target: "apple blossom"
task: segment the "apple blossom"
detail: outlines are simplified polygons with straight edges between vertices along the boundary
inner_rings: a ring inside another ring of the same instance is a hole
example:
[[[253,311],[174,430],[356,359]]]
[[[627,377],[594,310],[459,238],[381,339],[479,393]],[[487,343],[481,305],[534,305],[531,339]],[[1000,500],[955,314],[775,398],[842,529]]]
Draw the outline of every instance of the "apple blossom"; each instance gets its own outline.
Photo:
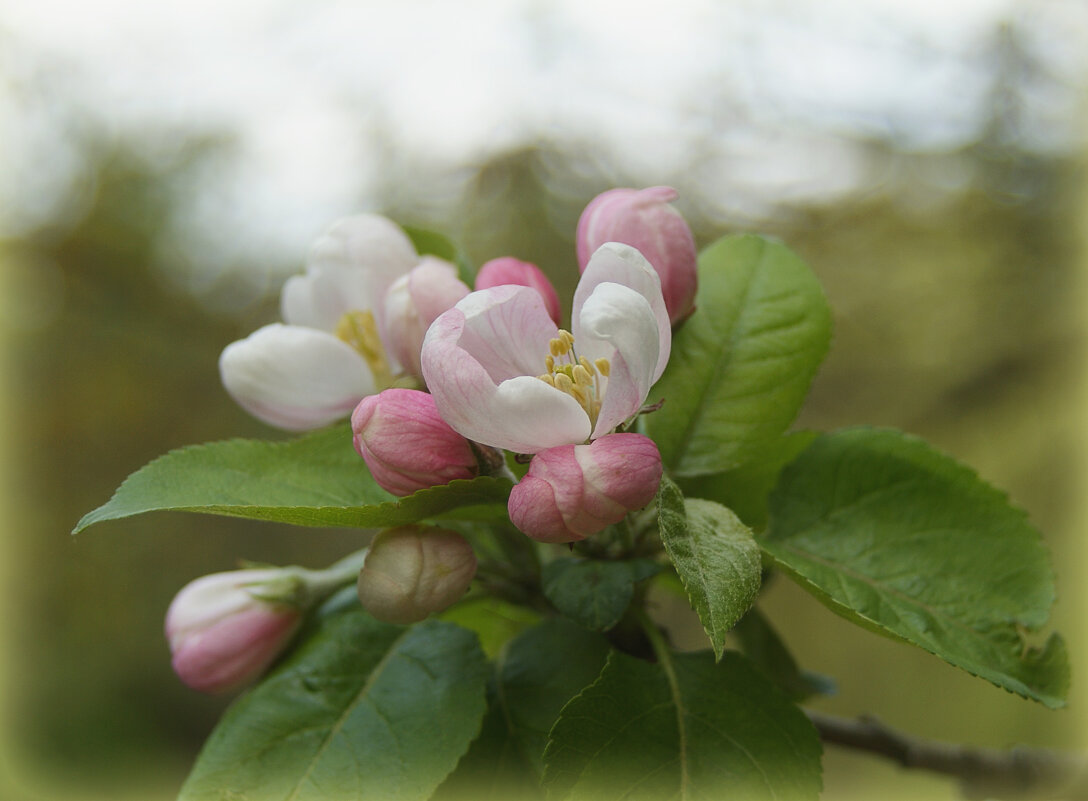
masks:
[[[351,421],[355,449],[366,462],[376,482],[390,493],[400,496],[409,495],[420,489],[447,483],[455,479],[473,479],[479,472],[479,465],[471,444],[447,424],[438,413],[432,395],[415,390],[394,388],[363,399],[352,414]]]
[[[511,520],[519,530],[539,542],[562,543],[580,540],[622,520],[627,513],[643,507],[653,499],[661,479],[662,467],[660,455],[654,442],[643,435],[632,433],[613,433],[600,438],[587,445],[568,445],[551,448],[535,455],[526,474],[512,491],[508,507]]]
[[[422,259],[404,232],[385,217],[365,214],[338,220],[313,244],[304,274],[287,279],[281,297],[281,313],[286,324],[269,324],[224,349],[219,364],[222,381],[229,394],[250,413],[273,426],[295,431],[316,428],[347,415],[362,398],[401,381],[419,379],[418,349],[429,322],[470,290],[456,278],[455,266],[429,256]]]
[[[304,612],[302,602],[305,582],[299,574],[278,568],[231,571],[204,576],[186,585],[174,598],[166,615],[165,632],[172,654],[173,669],[184,683],[197,690],[214,693],[235,689],[258,677],[285,649],[301,624]]]
[[[383,530],[374,538],[356,584],[361,604],[374,617],[385,622],[400,624],[414,623],[448,607],[464,594],[475,575],[476,559],[471,547],[465,539],[453,531],[420,525],[412,525]]]
[[[681,215],[670,204],[679,194],[671,187],[659,186],[640,190],[625,188],[612,189],[599,195],[587,205],[579,220],[576,236],[577,257],[581,269],[585,269],[591,256],[601,244],[611,241],[622,242],[638,249],[660,275],[663,296],[673,325],[679,322],[693,312],[697,281],[695,244],[691,230]]]
[[[486,262],[477,273],[474,286],[476,291],[502,285],[518,285],[527,286],[537,290],[544,301],[547,312],[553,321],[559,326],[561,314],[560,303],[556,290],[542,270],[534,264],[511,257],[501,257]]]
[[[452,428],[474,442],[523,453],[534,453],[560,445],[585,443],[610,432],[639,414],[650,388],[664,370],[671,347],[671,329],[657,274],[637,250],[625,244],[607,243],[593,255],[573,296],[572,332],[560,331],[549,315],[539,292],[523,286],[500,286],[471,293],[438,318],[427,332],[422,351],[422,369],[439,411]]]

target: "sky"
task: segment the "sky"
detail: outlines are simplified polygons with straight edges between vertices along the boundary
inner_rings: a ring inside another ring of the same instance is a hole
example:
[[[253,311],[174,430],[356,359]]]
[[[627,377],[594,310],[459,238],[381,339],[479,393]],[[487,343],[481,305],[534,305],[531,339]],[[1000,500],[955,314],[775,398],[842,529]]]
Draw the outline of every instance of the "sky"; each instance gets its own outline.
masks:
[[[192,187],[167,236],[194,266],[192,281],[214,281],[218,264],[261,261],[268,253],[301,253],[330,220],[380,201],[397,164],[409,164],[428,184],[403,189],[439,217],[456,201],[465,168],[534,141],[556,141],[604,155],[620,174],[641,176],[648,185],[697,172],[683,193],[710,215],[758,223],[792,204],[820,204],[866,189],[887,165],[875,164],[868,143],[879,142],[919,154],[952,153],[979,138],[997,90],[1015,91],[1021,104],[1014,147],[1046,154],[1072,149],[1081,141],[1085,78],[1088,74],[1088,9],[1076,0],[922,0],[731,0],[672,0],[668,4],[577,0],[404,0],[389,2],[246,0],[158,4],[130,1],[0,0],[0,117],[4,130],[0,187],[0,239],[76,221],[94,191],[85,135],[123,143],[154,164],[167,165],[196,137],[228,134],[235,140],[227,155],[191,173]],[[1010,25],[1026,61],[1007,75],[995,75],[994,49],[1007,40]],[[933,179],[956,185],[956,170],[941,169]]]

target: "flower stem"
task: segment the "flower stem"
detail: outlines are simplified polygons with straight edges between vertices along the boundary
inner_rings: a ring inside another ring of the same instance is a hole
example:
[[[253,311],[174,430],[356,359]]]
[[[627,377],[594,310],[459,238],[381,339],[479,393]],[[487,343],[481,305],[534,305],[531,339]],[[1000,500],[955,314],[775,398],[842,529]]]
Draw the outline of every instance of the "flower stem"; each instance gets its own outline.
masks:
[[[363,548],[344,557],[326,568],[319,570],[304,570],[303,574],[306,584],[307,600],[313,604],[319,603],[329,597],[342,587],[355,581],[364,563],[369,548]]]

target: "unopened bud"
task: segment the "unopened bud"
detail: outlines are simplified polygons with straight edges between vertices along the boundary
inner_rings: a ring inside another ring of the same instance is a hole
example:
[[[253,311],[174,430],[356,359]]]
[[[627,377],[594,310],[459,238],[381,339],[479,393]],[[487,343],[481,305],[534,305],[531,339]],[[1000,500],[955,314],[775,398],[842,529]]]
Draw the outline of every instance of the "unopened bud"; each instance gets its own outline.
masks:
[[[246,684],[261,675],[286,648],[302,623],[305,580],[289,569],[270,568],[242,570],[207,575],[188,584],[176,595],[166,614],[165,632],[172,654],[172,667],[183,682],[196,690],[213,693],[229,691]]]
[[[470,544],[456,532],[438,528],[412,525],[384,530],[374,538],[358,579],[358,592],[361,604],[372,616],[381,621],[398,624],[414,623],[448,607],[463,596],[475,574],[476,559]]]
[[[599,247],[607,242],[619,242],[638,249],[660,276],[662,293],[673,326],[693,312],[697,283],[695,243],[691,230],[681,215],[669,203],[677,198],[677,192],[669,187],[659,186],[640,190],[620,188],[604,192],[589,203],[579,219],[576,236],[579,267],[584,271],[590,258]]]
[[[510,518],[517,528],[535,540],[552,543],[563,543],[581,540],[623,519],[626,514],[647,505],[657,492],[662,473],[660,454],[654,442],[643,435],[631,433],[616,433],[604,436],[587,445],[564,445],[544,450],[534,455],[526,474],[512,490],[508,504]]]
[[[556,325],[560,325],[561,309],[557,291],[542,270],[534,264],[511,257],[500,257],[487,262],[479,269],[475,279],[475,289],[480,290],[502,285],[514,285],[525,286],[535,289],[541,295],[548,313]]]
[[[381,335],[389,352],[409,374],[422,380],[420,353],[425,334],[433,321],[469,293],[469,287],[457,278],[456,266],[434,256],[424,256],[418,265],[392,283],[384,297]]]
[[[479,473],[477,460],[469,441],[452,429],[439,414],[432,396],[422,391],[403,389],[390,389],[363,399],[352,414],[353,443],[357,452],[363,457],[375,480],[382,488],[397,496],[409,495],[420,489],[446,484],[455,479],[472,479]]]

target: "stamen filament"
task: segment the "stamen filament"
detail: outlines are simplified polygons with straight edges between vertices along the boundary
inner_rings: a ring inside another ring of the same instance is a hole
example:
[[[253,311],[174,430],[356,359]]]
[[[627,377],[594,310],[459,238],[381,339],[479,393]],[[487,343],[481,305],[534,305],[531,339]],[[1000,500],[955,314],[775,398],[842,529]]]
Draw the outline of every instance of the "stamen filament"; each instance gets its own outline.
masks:
[[[362,355],[371,370],[377,389],[381,390],[393,386],[395,381],[379,336],[376,322],[373,313],[369,310],[356,310],[345,313],[337,323],[335,335]]]

